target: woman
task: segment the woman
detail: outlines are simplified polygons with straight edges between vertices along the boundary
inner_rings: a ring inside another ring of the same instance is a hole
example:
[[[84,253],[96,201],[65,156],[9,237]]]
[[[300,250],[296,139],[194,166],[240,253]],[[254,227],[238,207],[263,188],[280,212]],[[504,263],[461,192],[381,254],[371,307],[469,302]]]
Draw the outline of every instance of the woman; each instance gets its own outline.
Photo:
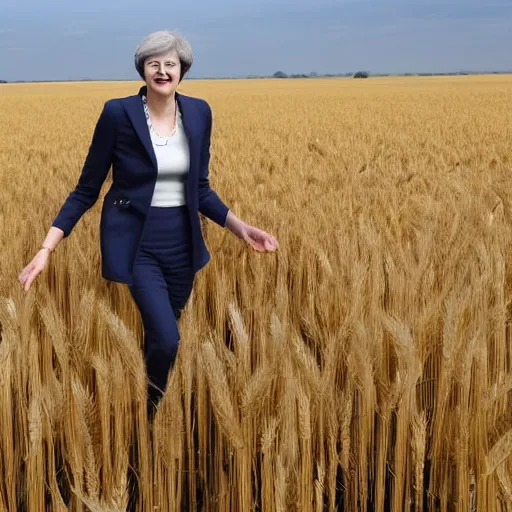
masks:
[[[102,276],[106,279],[127,284],[141,315],[144,328],[144,350],[149,383],[148,403],[156,405],[165,389],[168,373],[176,357],[179,343],[177,320],[191,293],[195,273],[209,261],[210,256],[202,236],[199,212],[247,242],[257,251],[275,251],[279,246],[273,236],[238,219],[209,186],[208,174],[212,120],[210,106],[203,100],[181,95],[175,90],[190,68],[193,60],[190,44],[176,33],[160,31],[149,35],[138,46],[135,53],[135,67],[146,84],[137,95],[106,102],[96,126],[87,157],[76,188],[71,192],[54,221],[38,253],[18,276],[27,291],[38,274],[46,267],[49,257],[62,239],[68,236],[83,214],[95,204],[111,165],[113,181],[102,205],[100,229]]]

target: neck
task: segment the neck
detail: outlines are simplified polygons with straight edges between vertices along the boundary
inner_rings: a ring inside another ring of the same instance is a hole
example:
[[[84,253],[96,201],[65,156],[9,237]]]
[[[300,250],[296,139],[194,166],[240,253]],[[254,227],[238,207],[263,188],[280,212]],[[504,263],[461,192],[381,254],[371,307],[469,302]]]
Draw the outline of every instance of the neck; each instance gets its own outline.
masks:
[[[175,92],[174,92],[169,96],[165,96],[155,93],[148,88],[146,96],[148,106],[153,113],[158,116],[164,116],[167,114],[174,114],[176,97]]]

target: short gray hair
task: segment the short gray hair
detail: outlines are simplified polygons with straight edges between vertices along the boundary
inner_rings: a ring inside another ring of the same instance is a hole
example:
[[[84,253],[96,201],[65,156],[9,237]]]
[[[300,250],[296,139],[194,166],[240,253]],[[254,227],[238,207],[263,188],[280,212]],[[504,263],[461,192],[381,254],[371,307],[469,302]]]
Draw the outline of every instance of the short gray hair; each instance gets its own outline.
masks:
[[[163,54],[176,49],[180,61],[181,69],[180,81],[191,67],[193,60],[193,55],[191,45],[185,39],[175,32],[165,31],[158,31],[150,34],[143,39],[136,48],[134,58],[136,70],[144,81],[144,65],[146,60],[150,57]]]

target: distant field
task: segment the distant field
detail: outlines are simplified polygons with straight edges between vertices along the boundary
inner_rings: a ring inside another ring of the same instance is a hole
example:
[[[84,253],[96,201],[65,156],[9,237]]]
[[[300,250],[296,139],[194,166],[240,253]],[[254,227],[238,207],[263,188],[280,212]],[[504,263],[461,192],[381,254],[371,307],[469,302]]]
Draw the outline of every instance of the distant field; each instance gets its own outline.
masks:
[[[199,275],[181,324],[182,346],[152,437],[145,421],[145,381],[140,320],[126,286],[101,280],[98,230],[101,199],[52,255],[51,265],[26,295],[17,281],[17,274],[37,250],[65,198],[76,184],[98,115],[106,99],[138,93],[139,82],[0,85],[0,248],[0,511],[125,511],[134,473],[139,481],[139,511],[338,512],[512,511],[512,115],[512,76],[342,79],[185,81],[180,92],[207,99],[215,113],[210,183],[239,217],[278,236],[279,253],[260,255],[211,222],[206,235],[213,260]]]

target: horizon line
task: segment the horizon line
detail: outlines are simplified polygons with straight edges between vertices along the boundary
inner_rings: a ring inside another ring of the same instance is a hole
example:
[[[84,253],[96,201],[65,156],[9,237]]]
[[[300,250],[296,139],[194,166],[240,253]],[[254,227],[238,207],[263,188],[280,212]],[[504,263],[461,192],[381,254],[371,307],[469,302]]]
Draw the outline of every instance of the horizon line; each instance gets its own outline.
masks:
[[[254,74],[242,76],[202,77],[185,77],[183,81],[190,80],[223,80],[258,79],[279,79],[284,80],[288,78],[291,79],[306,78],[310,79],[321,78],[350,78],[359,72],[367,73],[369,77],[391,77],[396,76],[400,77],[427,76],[457,76],[480,75],[512,74],[512,70],[501,70],[471,71],[465,70],[442,72],[399,72],[395,73],[381,72],[372,73],[366,70],[355,71],[357,72],[315,74],[295,73],[289,73],[282,72],[287,76],[281,77],[275,77],[272,75],[260,75]],[[121,78],[91,78],[85,77],[74,79],[52,79],[14,80],[0,79],[0,83],[4,84],[13,83],[50,83],[73,82],[143,82],[139,79],[129,78],[125,79]]]

